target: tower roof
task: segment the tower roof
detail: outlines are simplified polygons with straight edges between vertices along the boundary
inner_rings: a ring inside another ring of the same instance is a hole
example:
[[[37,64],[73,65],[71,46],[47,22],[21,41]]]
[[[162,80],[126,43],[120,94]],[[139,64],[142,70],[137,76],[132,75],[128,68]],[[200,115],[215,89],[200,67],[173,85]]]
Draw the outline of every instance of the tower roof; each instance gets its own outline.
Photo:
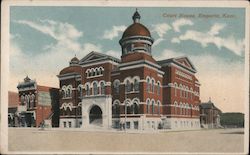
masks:
[[[134,23],[129,26],[124,32],[122,38],[124,38],[134,36],[142,36],[151,37],[150,31],[142,24],[140,23],[140,19],[141,17],[137,10],[136,10],[132,18],[134,22]]]

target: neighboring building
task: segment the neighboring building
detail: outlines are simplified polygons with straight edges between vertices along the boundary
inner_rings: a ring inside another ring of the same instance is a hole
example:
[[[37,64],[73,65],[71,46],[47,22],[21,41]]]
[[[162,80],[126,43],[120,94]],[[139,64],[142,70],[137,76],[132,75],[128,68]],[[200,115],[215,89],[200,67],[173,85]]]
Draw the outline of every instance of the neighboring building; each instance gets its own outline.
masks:
[[[35,80],[31,80],[28,76],[24,79],[24,81],[18,84],[17,89],[18,87],[19,103],[17,113],[19,117],[19,126],[24,127],[40,127],[44,122],[46,126],[58,127],[59,125],[59,109],[58,105],[59,101],[59,89],[55,88],[44,86],[37,85],[37,82]]]
[[[206,103],[204,103],[200,104],[200,123],[202,128],[217,128],[221,127],[220,120],[221,110],[217,108],[214,104],[214,103],[210,102],[212,101],[210,100]]]
[[[8,94],[8,126],[10,127],[14,127],[18,126],[18,118],[16,114],[19,101],[18,100],[18,93],[9,91]]]
[[[148,29],[140,23],[140,14],[136,11],[133,16],[134,23],[125,30],[120,41],[122,52],[121,60],[108,55],[95,52],[92,52],[80,60],[75,57],[70,61],[69,66],[63,69],[58,76],[60,83],[60,127],[81,127],[86,128],[93,127],[116,128],[145,129],[159,129],[163,128],[168,129],[192,129],[200,127],[199,114],[199,106],[200,102],[199,95],[199,82],[195,76],[196,70],[190,60],[186,57],[173,58],[160,61],[156,61],[152,56],[151,47],[154,41]]]

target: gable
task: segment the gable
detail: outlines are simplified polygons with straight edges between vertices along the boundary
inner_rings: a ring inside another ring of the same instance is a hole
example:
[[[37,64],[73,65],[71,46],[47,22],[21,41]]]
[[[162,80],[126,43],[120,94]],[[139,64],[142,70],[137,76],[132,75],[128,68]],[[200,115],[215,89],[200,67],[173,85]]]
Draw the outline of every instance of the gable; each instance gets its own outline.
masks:
[[[120,60],[116,58],[105,54],[92,51],[93,52],[91,52],[85,56],[85,57],[80,60],[79,64],[84,64],[97,61],[110,60],[112,60],[116,62],[120,62]]]
[[[196,71],[196,70],[194,66],[188,58],[189,57],[179,57],[181,58],[176,58],[173,60],[182,66],[190,69]]]
[[[90,61],[102,59],[108,56],[105,55],[100,53],[94,52],[90,52],[90,53],[85,56],[85,57],[80,60],[81,63],[85,62],[89,62]]]

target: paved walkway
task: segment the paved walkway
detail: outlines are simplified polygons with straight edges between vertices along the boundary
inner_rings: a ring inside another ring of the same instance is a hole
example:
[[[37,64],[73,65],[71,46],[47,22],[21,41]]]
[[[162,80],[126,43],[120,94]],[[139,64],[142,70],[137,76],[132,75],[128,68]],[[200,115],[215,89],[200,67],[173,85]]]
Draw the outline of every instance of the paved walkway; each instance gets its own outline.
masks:
[[[244,134],[243,129],[227,129],[205,130],[188,131],[154,132],[155,133],[149,132],[138,133],[130,131],[126,132],[122,131],[117,132],[113,131],[83,131],[79,129],[68,130],[62,129],[50,129],[40,130],[35,128],[31,129],[23,129],[9,128],[9,151],[20,151],[24,153],[26,151],[31,152],[29,151],[39,152],[43,151],[50,152],[61,152],[74,153],[78,152],[93,153],[103,152],[108,153],[115,152],[113,153],[124,152],[139,152],[143,153],[148,152],[153,153],[176,152],[181,154],[185,152],[192,153],[196,152],[203,153],[210,153],[214,152],[221,153],[243,153],[244,143]]]

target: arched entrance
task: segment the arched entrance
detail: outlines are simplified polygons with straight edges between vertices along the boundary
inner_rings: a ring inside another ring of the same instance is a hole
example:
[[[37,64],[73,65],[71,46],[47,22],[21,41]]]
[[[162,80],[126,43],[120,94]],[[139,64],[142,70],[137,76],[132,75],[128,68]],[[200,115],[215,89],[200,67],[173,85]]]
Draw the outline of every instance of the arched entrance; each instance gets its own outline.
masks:
[[[103,122],[102,117],[102,111],[100,107],[96,105],[95,105],[90,109],[89,116],[89,124],[94,125],[101,126],[102,124],[102,120]]]

